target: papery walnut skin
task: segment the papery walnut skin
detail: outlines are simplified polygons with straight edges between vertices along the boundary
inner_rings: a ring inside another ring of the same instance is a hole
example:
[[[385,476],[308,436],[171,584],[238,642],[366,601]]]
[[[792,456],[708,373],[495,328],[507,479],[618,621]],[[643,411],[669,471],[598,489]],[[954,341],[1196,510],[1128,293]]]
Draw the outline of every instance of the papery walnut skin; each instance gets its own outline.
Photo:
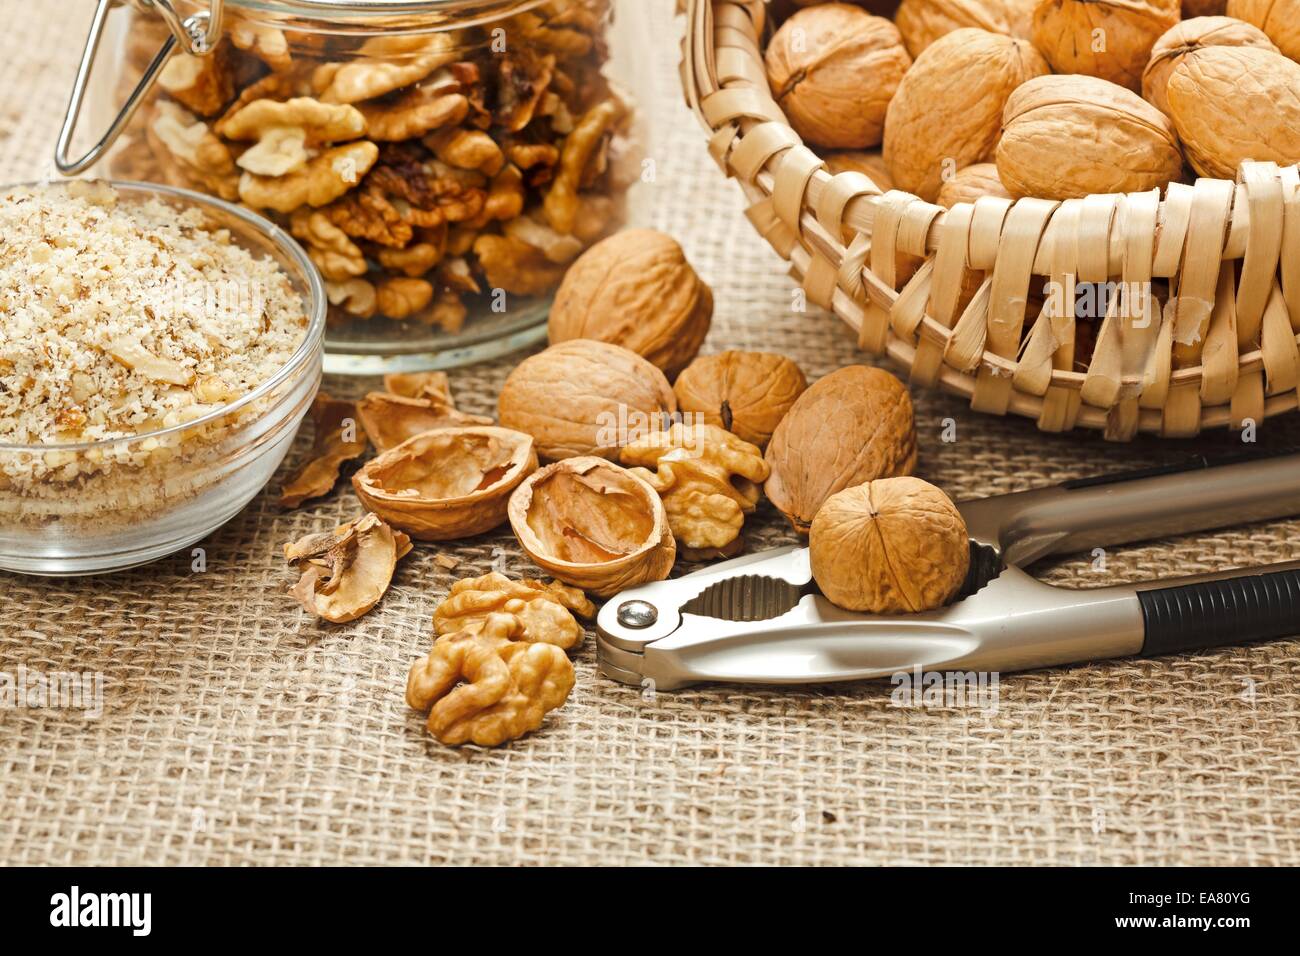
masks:
[[[762,448],[766,446],[778,424],[807,386],[804,374],[792,360],[778,354],[758,352],[728,351],[698,358],[681,373],[674,385],[679,412],[703,415],[707,424],[720,426],[745,441]]]
[[[1132,91],[1092,76],[1052,76],[1037,77],[1018,88],[1007,101],[996,159],[1000,179],[1012,196],[1051,199],[1081,198],[1091,194],[1140,192],[1163,187],[1180,177],[1184,161],[1171,120]]]
[[[771,94],[787,115],[794,130],[809,142],[832,148],[866,148],[880,143],[887,107],[911,61],[896,27],[889,21],[846,3],[829,3],[801,10],[780,27],[768,45],[765,60]]]
[[[1047,63],[1027,41],[966,27],[946,35],[927,47],[907,74],[888,109],[883,150],[884,159],[897,188],[911,192],[927,201],[933,201],[941,188],[945,171],[991,159],[1001,134],[1003,106],[1023,82],[1050,72]]]
[[[1181,14],[1180,0],[1040,0],[1034,12],[1033,41],[1057,74],[1077,74],[1098,77],[1137,92],[1141,87],[1141,76],[1156,40],[1179,21]],[[1098,37],[1104,38],[1104,45],[1096,43]]]
[[[356,406],[352,402],[332,399],[322,391],[314,399],[310,412],[314,425],[313,447],[308,460],[285,481],[280,500],[281,507],[295,508],[306,500],[328,494],[337,482],[342,465],[347,461],[360,457],[366,451],[367,442],[357,420]]]
[[[620,457],[625,466],[634,466],[631,473],[643,479],[659,493],[668,515],[669,526],[682,556],[690,561],[735,556],[743,547],[741,532],[745,515],[753,512],[760,496],[760,487],[770,472],[757,447],[716,426],[707,424],[688,426],[678,422],[665,432],[649,435],[624,447]]]
[[[353,478],[353,485],[364,506],[417,540],[457,540],[486,532],[506,521],[509,495],[539,465],[530,435],[490,426],[472,426],[460,428],[444,428],[418,434],[366,463]]]
[[[451,403],[385,393],[370,393],[357,404],[358,416],[368,437],[379,452],[385,452],[421,433],[436,429],[477,425],[492,425],[492,418],[460,412]]]
[[[789,519],[797,531],[806,534],[819,508],[831,495],[847,487],[880,478],[908,475],[914,469],[917,455],[916,434],[911,399],[901,382],[889,373],[873,367],[849,366],[823,377],[805,391],[778,425],[765,454],[772,473],[764,488],[769,499]]]
[[[513,581],[497,571],[479,577],[463,579],[453,584],[447,597],[436,607],[434,615],[434,633],[439,636],[462,631],[480,631],[492,613],[510,613],[519,620],[522,629],[515,639],[532,643],[548,643],[567,651],[580,644],[584,635],[583,628],[575,619],[575,615],[588,619],[595,617],[596,609],[581,590],[553,581],[547,584],[537,580]]]
[[[923,612],[943,606],[957,595],[968,573],[970,554],[967,528],[959,511],[939,488],[917,478],[898,476],[848,488],[828,498],[812,522],[809,547],[813,575],[823,596],[841,608],[878,614]]]
[[[693,359],[709,330],[713,309],[712,292],[687,261],[679,244],[671,237],[652,229],[625,230],[598,242],[577,258],[562,280],[550,312],[548,331],[551,344],[576,339],[589,339],[613,343],[641,355],[672,378]]]
[[[672,567],[677,550],[663,503],[654,488],[632,473],[601,458],[587,456],[564,459],[534,472],[516,489],[509,502],[508,512],[511,526],[523,550],[537,564],[559,580],[604,598],[639,584],[665,579]]]
[[[1285,167],[1300,161],[1300,64],[1268,50],[1244,47],[1207,47],[1186,56],[1173,72],[1166,90],[1173,122],[1183,143],[1189,163],[1204,176],[1234,180],[1243,161],[1275,162]]]
[[[1142,96],[1168,116],[1170,112],[1167,94],[1168,81],[1177,65],[1191,52],[1211,46],[1245,46],[1279,52],[1267,35],[1257,27],[1229,17],[1213,16],[1182,21],[1159,38],[1152,49],[1151,57],[1142,75]]]
[[[574,684],[573,666],[562,649],[549,644],[518,641],[521,623],[511,614],[492,614],[479,632],[463,631],[437,638],[428,656],[413,665],[408,678],[406,700],[414,710],[428,711],[427,728],[440,742],[454,746],[472,742],[481,746],[496,746],[539,728],[546,713],[564,703]]]
[[[631,351],[608,343],[578,339],[557,344],[521,362],[505,381],[498,399],[498,417],[501,425],[534,435],[540,457],[553,460],[590,454],[615,459],[619,445],[631,437],[626,430],[659,429],[663,416],[676,410],[676,398],[660,370]]]

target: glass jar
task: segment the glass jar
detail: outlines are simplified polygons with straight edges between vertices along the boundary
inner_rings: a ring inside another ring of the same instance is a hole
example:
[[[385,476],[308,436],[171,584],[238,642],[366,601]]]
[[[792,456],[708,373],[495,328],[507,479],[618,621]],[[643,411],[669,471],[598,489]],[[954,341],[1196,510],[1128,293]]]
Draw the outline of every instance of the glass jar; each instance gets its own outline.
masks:
[[[295,236],[321,271],[330,297],[326,371],[362,374],[464,365],[523,347],[543,338],[550,296],[571,262],[590,244],[626,224],[641,174],[641,146],[649,135],[635,98],[651,81],[639,73],[636,45],[647,39],[646,6],[638,0],[604,0],[180,0],[102,0],[87,48],[110,58],[109,77],[82,61],[91,104],[86,125],[120,134],[94,160],[97,174],[196,189],[256,210]],[[65,132],[69,139],[79,105],[74,98]],[[60,155],[64,171],[87,167]]]

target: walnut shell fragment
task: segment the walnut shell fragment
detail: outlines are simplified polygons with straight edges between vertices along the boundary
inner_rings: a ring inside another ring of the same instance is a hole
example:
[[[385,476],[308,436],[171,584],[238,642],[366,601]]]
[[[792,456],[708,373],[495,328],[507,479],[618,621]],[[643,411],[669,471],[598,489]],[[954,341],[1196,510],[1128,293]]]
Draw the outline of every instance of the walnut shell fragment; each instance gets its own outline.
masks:
[[[805,376],[796,363],[782,355],[760,352],[727,351],[697,358],[677,378],[674,389],[680,412],[701,415],[706,424],[720,426],[746,442],[764,449],[778,424],[807,386]]]
[[[860,149],[876,145],[881,141],[886,109],[911,61],[895,24],[847,3],[830,3],[799,10],[781,26],[769,42],[765,57],[768,82],[774,99],[780,104],[796,132],[810,142],[827,147]]]
[[[635,474],[658,491],[668,515],[669,526],[682,556],[690,561],[734,556],[744,548],[741,533],[745,515],[753,512],[760,496],[760,487],[771,472],[759,448],[712,424],[689,426],[678,423],[665,432],[649,435],[623,448],[620,460]]]
[[[764,487],[767,496],[799,532],[806,533],[819,509],[831,495],[850,486],[881,478],[909,475],[917,463],[917,440],[910,396],[900,380],[880,369],[863,366],[848,366],[819,379],[800,396],[773,434],[765,455],[772,472]]]
[[[1003,133],[995,155],[1001,182],[1013,196],[1063,200],[1095,194],[1141,192],[1164,187],[1180,177],[1184,162],[1173,124],[1163,113],[1129,90],[1093,76],[1050,76],[1037,77],[1018,88],[1008,99],[1003,119]]]
[[[676,547],[663,503],[652,485],[628,471],[601,458],[587,456],[564,459],[533,473],[516,490],[509,500],[508,515],[514,534],[532,561],[559,580],[605,598],[629,587],[666,578],[675,560]]]
[[[385,452],[419,434],[436,429],[486,425],[494,424],[491,418],[462,412],[456,409],[445,373],[386,374],[384,381],[386,392],[371,392],[357,404],[358,415],[369,439],[379,452]]]
[[[567,651],[581,643],[585,632],[574,616],[592,619],[597,609],[581,590],[554,581],[547,583],[535,580],[513,581],[497,571],[475,578],[463,579],[453,584],[447,598],[439,604],[434,613],[434,633],[439,636],[463,631],[480,632],[492,613],[510,613],[520,621],[522,628],[516,639],[527,642],[551,644]]]
[[[1274,162],[1286,167],[1300,161],[1300,64],[1265,49],[1220,46],[1203,48],[1185,57],[1172,73],[1167,88],[1170,113],[1192,167],[1203,176],[1234,180],[1243,161]]]
[[[331,623],[345,623],[359,618],[375,606],[388,588],[397,562],[411,550],[410,538],[399,531],[395,531],[374,514],[368,514],[329,532],[312,534],[284,546],[284,555],[292,567],[302,570],[302,576],[290,592],[306,610]]]
[[[440,429],[419,434],[370,460],[353,477],[353,485],[363,505],[417,540],[456,540],[485,532],[505,522],[510,494],[538,465],[531,435],[489,425]]]
[[[676,410],[676,399],[662,371],[638,355],[617,345],[578,338],[557,344],[521,362],[506,379],[497,401],[500,425],[532,434],[541,458],[552,460],[591,455],[615,459],[621,445],[651,431],[661,430],[664,418]]]
[[[617,344],[642,356],[672,378],[693,359],[709,330],[714,306],[711,288],[701,280],[686,258],[680,245],[668,235],[650,228],[622,231],[595,244],[575,260],[558,288],[547,325],[551,344],[576,339],[589,339]]]
[[[337,482],[342,464],[365,454],[367,442],[357,423],[356,405],[350,401],[336,400],[321,392],[316,397],[311,407],[310,414],[314,424],[313,446],[307,462],[285,481],[279,503],[283,508],[297,508],[303,501],[328,494]]]
[[[407,704],[417,711],[428,712],[427,729],[440,741],[451,746],[472,743],[482,746],[497,746],[539,728],[546,714],[565,702],[575,682],[573,667],[564,651],[554,645],[517,640],[523,628],[518,618],[509,614],[491,614],[480,631],[460,631],[437,638],[428,656],[414,664],[409,674],[406,693]]]
[[[914,613],[939,608],[953,599],[963,585],[969,568],[970,552],[967,528],[959,511],[940,489],[913,476],[878,480],[845,489],[830,497],[813,519],[810,536],[810,555],[813,575],[825,598],[844,609],[877,613]]]

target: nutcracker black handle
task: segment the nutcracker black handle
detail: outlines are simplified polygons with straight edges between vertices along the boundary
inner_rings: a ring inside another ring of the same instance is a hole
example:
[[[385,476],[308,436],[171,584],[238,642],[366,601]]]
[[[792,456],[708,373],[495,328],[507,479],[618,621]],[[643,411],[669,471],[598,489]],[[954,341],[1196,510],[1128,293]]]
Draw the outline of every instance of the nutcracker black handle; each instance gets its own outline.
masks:
[[[1140,589],[1138,595],[1145,626],[1145,637],[1140,656],[1149,657],[1300,635],[1300,561],[1283,565],[1233,571],[1176,584]]]

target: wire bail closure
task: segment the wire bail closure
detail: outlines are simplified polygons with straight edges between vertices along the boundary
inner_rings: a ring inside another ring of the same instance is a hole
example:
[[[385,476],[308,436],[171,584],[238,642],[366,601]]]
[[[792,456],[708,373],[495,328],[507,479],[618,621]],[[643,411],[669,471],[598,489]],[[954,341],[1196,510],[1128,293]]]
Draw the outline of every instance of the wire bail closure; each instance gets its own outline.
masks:
[[[115,142],[134,116],[146,95],[177,48],[190,55],[205,56],[212,52],[220,35],[223,20],[224,0],[209,0],[209,10],[182,19],[171,0],[139,0],[141,6],[154,8],[167,25],[171,34],[151,62],[108,130],[87,153],[75,160],[69,158],[69,152],[108,16],[124,0],[98,0],[55,150],[55,165],[64,176],[76,175],[96,163]]]

